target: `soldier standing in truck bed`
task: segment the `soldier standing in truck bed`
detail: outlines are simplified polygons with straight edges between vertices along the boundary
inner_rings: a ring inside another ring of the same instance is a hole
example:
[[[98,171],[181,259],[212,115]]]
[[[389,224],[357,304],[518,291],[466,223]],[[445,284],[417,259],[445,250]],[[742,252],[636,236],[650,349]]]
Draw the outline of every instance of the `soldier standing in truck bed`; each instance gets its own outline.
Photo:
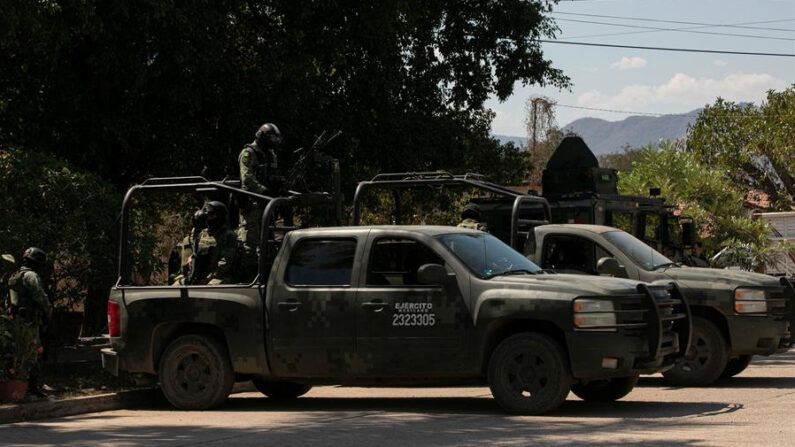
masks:
[[[283,181],[279,175],[276,150],[281,144],[282,136],[277,126],[271,123],[266,123],[259,128],[255,135],[255,142],[245,145],[239,156],[240,177],[242,189],[264,195],[273,194],[282,188]],[[242,273],[241,278],[247,280],[252,279],[257,270],[258,260],[258,250],[260,235],[260,222],[263,210],[262,204],[252,200],[244,200],[241,205],[241,209],[237,236],[242,248],[240,267]]]
[[[488,232],[487,224],[482,221],[482,216],[480,207],[477,204],[469,203],[463,209],[461,214],[462,222],[457,225],[457,227],[471,229]]]

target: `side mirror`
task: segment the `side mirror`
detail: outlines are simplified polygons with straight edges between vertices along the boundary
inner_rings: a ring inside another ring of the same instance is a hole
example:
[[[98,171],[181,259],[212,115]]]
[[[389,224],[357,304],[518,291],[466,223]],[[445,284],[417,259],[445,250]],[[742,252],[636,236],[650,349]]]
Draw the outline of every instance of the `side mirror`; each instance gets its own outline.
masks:
[[[625,267],[619,264],[619,263],[615,258],[611,257],[603,257],[598,260],[597,265],[597,272],[601,275],[609,275],[614,277],[625,278],[628,276]]]
[[[686,221],[681,223],[682,239],[682,243],[683,247],[692,247],[695,242],[695,228],[694,223],[690,221]]]
[[[430,285],[441,285],[447,282],[448,278],[448,273],[445,267],[439,264],[425,264],[420,266],[417,272],[417,279],[419,283]]]

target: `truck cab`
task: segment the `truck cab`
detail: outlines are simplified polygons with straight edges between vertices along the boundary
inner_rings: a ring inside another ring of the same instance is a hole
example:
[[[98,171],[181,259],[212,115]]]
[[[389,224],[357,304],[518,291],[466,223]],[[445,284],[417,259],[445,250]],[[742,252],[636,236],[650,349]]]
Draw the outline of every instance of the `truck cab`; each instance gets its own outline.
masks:
[[[722,377],[729,377],[739,373],[749,364],[753,355],[770,355],[787,351],[791,345],[795,297],[792,283],[785,279],[749,272],[687,267],[674,262],[627,232],[611,227],[595,225],[556,224],[539,226],[534,229],[534,246],[530,257],[543,268],[557,272],[618,277],[653,283],[661,281],[676,281],[690,305],[694,316],[694,339],[685,361],[663,374],[672,383],[682,385],[706,385]]]

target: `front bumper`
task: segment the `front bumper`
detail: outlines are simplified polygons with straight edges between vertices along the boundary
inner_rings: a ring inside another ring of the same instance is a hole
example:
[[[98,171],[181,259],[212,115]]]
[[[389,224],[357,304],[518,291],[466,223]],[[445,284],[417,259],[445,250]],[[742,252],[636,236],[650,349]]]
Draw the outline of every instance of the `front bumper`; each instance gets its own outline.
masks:
[[[795,322],[795,289],[792,283],[785,278],[780,278],[781,288],[766,288],[769,295],[767,300],[769,308],[768,313],[763,315],[743,314],[727,315],[727,321],[730,333],[733,354],[750,355],[768,355],[785,352],[789,349],[793,342],[793,326]]]
[[[614,332],[576,330],[566,333],[573,376],[579,379],[589,379],[632,376],[642,374],[652,374],[669,369],[682,359],[689,345],[692,334],[692,319],[689,307],[678,287],[673,283],[666,285],[638,285],[638,293],[616,307],[619,318]]]
[[[101,352],[102,365],[103,369],[114,376],[119,376],[119,360],[118,353],[111,348],[103,348]]]

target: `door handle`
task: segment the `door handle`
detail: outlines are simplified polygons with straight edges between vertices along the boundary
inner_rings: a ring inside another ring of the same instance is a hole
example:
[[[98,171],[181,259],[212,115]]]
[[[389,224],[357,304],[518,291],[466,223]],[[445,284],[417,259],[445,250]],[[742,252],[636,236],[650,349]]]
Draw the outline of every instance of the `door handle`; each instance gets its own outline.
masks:
[[[369,302],[365,302],[361,304],[363,308],[367,309],[371,309],[375,312],[380,312],[385,308],[387,307],[387,304],[380,300],[377,300]]]
[[[281,302],[277,303],[278,308],[281,309],[286,309],[291,312],[296,312],[301,305],[302,307],[302,303],[297,301],[288,301],[286,302]]]

